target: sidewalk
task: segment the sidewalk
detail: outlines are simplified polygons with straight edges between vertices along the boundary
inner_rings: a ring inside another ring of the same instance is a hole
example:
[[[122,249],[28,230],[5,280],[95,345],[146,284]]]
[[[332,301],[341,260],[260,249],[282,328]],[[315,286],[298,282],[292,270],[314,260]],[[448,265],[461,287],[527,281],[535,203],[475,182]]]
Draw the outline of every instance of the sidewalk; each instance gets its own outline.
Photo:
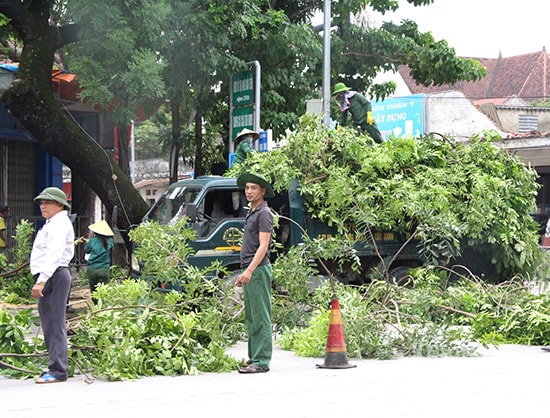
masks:
[[[506,345],[498,348],[482,349],[480,357],[462,358],[402,358],[394,360],[349,360],[358,367],[340,370],[316,368],[316,364],[323,364],[324,359],[300,358],[275,346],[272,368],[268,374],[244,375],[236,373],[210,373],[197,376],[153,377],[121,382],[109,382],[98,380],[91,384],[85,383],[82,377],[71,378],[68,382],[48,385],[37,385],[32,380],[22,381],[0,378],[0,418],[45,418],[117,416],[129,417],[216,416],[245,418],[262,416],[291,418],[346,417],[392,418],[479,417],[540,418],[548,413],[550,405],[546,381],[550,371],[550,354],[537,347]],[[245,357],[246,345],[242,343],[231,349],[231,354],[240,359]]]

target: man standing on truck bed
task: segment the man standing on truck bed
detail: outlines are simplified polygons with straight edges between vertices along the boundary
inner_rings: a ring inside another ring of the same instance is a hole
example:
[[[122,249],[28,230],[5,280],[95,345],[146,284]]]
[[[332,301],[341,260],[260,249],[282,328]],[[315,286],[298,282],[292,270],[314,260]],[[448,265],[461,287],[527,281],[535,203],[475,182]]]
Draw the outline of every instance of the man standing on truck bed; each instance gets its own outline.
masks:
[[[333,93],[340,106],[341,113],[338,122],[338,126],[347,126],[349,116],[351,116],[351,123],[354,128],[360,128],[361,133],[366,133],[377,143],[382,143],[383,139],[374,119],[372,112],[372,107],[370,101],[365,98],[362,94],[352,90],[343,83],[336,83]]]
[[[268,372],[272,355],[271,291],[271,284],[272,268],[269,257],[273,227],[273,216],[264,198],[274,197],[274,193],[272,188],[265,178],[256,174],[245,173],[237,178],[237,183],[240,188],[245,190],[245,194],[250,207],[245,223],[240,256],[241,266],[244,270],[236,280],[236,285],[243,287],[245,310],[245,315],[248,337],[248,360],[244,362],[239,372],[247,374]]]

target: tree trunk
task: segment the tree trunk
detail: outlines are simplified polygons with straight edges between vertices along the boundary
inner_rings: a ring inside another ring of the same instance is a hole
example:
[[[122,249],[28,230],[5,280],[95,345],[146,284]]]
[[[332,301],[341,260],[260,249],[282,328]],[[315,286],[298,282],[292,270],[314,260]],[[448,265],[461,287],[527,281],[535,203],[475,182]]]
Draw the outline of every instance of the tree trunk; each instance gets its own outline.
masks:
[[[35,0],[32,7],[26,8],[22,2],[12,2],[0,1],[0,12],[8,16],[24,42],[17,78],[3,96],[5,106],[33,135],[45,151],[59,159],[83,180],[99,197],[110,214],[116,204],[119,208],[118,226],[124,228],[139,222],[149,207],[133,186],[128,176],[114,162],[101,146],[82,131],[61,108],[60,104],[54,98],[51,85],[51,73],[56,45],[61,43],[55,30],[48,23],[50,2]]]

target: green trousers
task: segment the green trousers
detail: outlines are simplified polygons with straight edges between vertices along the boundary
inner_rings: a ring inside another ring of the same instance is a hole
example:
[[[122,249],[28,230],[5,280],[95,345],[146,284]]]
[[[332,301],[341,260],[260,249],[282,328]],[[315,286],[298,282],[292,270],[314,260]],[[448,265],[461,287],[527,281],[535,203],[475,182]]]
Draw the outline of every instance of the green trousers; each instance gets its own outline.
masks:
[[[272,356],[272,334],[271,311],[271,285],[272,267],[270,263],[256,268],[249,283],[243,286],[243,290],[245,307],[245,315],[248,337],[248,356],[252,363],[263,367],[269,369]]]
[[[371,125],[370,125],[365,122],[360,126],[362,132],[367,132],[372,139],[377,143],[382,143],[383,141],[381,134],[378,128],[375,124]]]
[[[102,283],[107,284],[110,280],[110,268],[104,268],[100,269],[87,269],[87,276],[90,288],[91,294],[95,291],[98,285],[98,284]],[[92,298],[94,301],[95,303],[95,298]]]

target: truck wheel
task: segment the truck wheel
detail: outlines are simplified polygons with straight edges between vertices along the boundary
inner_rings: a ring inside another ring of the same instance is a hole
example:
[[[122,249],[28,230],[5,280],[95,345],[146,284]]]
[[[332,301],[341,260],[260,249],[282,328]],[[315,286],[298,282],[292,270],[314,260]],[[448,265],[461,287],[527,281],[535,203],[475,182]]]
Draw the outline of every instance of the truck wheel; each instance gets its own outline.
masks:
[[[406,266],[401,266],[390,269],[388,273],[390,283],[398,285],[406,285],[412,283],[412,278],[410,275],[410,267]]]

